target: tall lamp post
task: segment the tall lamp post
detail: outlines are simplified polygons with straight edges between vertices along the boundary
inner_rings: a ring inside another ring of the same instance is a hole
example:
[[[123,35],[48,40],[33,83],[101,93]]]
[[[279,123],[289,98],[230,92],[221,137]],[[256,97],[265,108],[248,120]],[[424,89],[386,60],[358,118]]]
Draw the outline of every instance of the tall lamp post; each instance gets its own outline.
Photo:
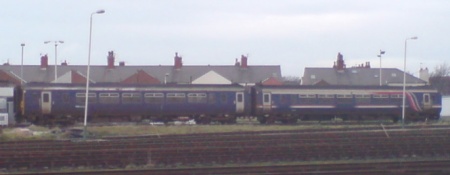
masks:
[[[23,56],[25,43],[21,43],[21,49],[22,47],[21,52],[21,83],[22,85],[24,80],[23,75]]]
[[[58,43],[62,44],[65,42],[61,40],[57,40],[55,41],[45,41],[44,44],[49,44],[47,43],[54,42],[55,44],[55,70],[54,75],[55,73],[54,77],[55,75],[55,83],[57,83],[57,49]]]
[[[405,114],[405,106],[406,86],[406,64],[407,46],[407,41],[410,40],[415,40],[419,38],[417,36],[413,36],[415,37],[412,37],[405,39],[404,56],[404,63],[403,83],[402,101],[402,126],[404,126]]]
[[[85,103],[84,118],[84,127],[83,138],[86,139],[87,129],[87,123],[88,105],[89,84],[90,74],[90,63],[91,49],[91,45],[92,27],[92,23],[93,15],[96,14],[101,14],[105,13],[105,10],[102,9],[95,12],[91,13],[90,18],[90,24],[89,41],[88,58],[86,83]]]
[[[378,55],[376,55],[380,58],[380,62],[379,77],[379,85],[382,86],[382,66],[381,62],[382,64],[381,59],[382,55],[385,54],[385,51],[380,50],[380,54]]]

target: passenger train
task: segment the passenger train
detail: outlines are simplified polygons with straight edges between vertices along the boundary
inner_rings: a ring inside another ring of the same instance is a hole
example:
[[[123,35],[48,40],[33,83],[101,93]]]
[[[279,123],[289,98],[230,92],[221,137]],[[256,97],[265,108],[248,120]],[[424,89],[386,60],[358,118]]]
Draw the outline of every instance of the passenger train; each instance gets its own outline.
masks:
[[[88,100],[88,114],[87,118],[89,122],[139,121],[160,121],[165,123],[178,120],[193,120],[201,124],[208,124],[212,122],[229,123],[235,123],[238,117],[256,117],[260,123],[268,124],[277,122],[286,123],[295,123],[299,121],[316,120],[330,120],[336,118],[344,120],[363,120],[388,118],[395,122],[402,118],[403,91],[401,87],[379,86],[306,86],[296,85],[268,86],[264,85],[242,86],[237,84],[227,85],[164,84],[158,85],[139,85],[94,83],[89,87]],[[85,84],[41,83],[28,83],[15,89],[14,94],[15,113],[17,122],[26,121],[41,125],[64,124],[70,124],[83,121],[86,97]],[[422,87],[407,87],[405,98],[405,119],[409,121],[417,121],[429,119],[439,119],[441,107],[441,94],[427,85]]]

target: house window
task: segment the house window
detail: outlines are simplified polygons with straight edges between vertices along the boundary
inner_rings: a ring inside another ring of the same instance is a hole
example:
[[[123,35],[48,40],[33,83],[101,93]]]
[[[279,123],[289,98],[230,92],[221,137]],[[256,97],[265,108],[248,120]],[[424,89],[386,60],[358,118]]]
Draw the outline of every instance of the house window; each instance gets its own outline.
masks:
[[[311,79],[316,79],[316,76],[315,75],[311,75],[310,78]]]

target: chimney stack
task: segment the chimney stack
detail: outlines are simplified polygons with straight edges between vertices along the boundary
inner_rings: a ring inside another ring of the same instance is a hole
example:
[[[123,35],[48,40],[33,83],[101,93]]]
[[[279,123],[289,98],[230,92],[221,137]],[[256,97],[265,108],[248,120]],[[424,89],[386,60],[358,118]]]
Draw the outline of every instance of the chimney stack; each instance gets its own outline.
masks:
[[[124,61],[120,61],[119,64],[119,66],[123,66],[121,67],[125,66],[125,62]]]
[[[335,65],[336,66],[332,66],[335,68],[339,71],[340,70],[344,70],[346,66],[344,63],[343,56],[339,51],[337,58],[337,61]]]
[[[107,60],[108,62],[107,67],[108,69],[112,69],[114,68],[114,64],[115,58],[114,53],[113,51],[109,51],[108,53]]]
[[[422,69],[421,67],[420,69],[419,76],[420,80],[421,78],[422,80],[427,82],[428,85],[430,77],[429,73],[428,68]]]
[[[41,66],[40,64],[41,69],[47,69],[48,65],[48,58],[47,54],[43,56],[41,56]]]
[[[241,67],[243,68],[247,68],[248,67],[247,63],[247,59],[249,58],[245,57],[247,56],[241,55]]]
[[[175,53],[174,62],[174,68],[176,69],[180,69],[182,66],[182,57],[179,57],[177,52]]]

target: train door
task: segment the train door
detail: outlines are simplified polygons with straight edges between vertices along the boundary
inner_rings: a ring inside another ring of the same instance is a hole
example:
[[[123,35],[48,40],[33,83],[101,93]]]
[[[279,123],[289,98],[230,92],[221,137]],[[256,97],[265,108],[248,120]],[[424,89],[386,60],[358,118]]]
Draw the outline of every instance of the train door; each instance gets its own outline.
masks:
[[[263,93],[263,111],[268,112],[266,111],[271,111],[271,93]]]
[[[237,92],[236,95],[236,113],[242,113],[244,110],[244,97],[243,92]]]
[[[423,93],[423,103],[422,101],[424,109],[431,109],[432,105],[432,102],[430,98],[430,94],[429,93],[425,93],[424,95]]]
[[[51,108],[52,104],[50,103],[52,103],[51,96],[51,92],[46,91],[42,91],[44,92],[41,92],[41,103],[40,101],[41,106],[42,114],[50,114],[51,112]]]

